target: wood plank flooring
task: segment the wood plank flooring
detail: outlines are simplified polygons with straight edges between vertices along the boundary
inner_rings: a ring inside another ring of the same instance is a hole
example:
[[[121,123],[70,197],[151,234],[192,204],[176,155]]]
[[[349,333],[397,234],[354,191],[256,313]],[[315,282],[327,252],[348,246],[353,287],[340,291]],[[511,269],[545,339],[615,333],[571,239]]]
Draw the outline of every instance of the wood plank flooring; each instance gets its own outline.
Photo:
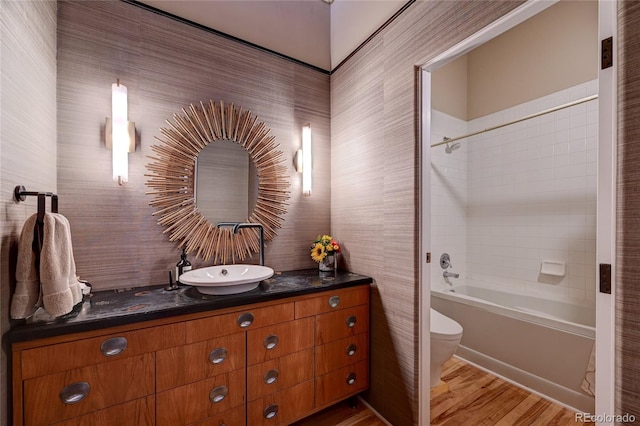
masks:
[[[290,426],[386,426],[386,424],[381,420],[359,400],[357,406],[353,408],[346,402],[339,403],[298,422]]]
[[[433,389],[431,397],[431,425],[451,426],[455,425],[494,426],[539,426],[590,424],[575,421],[575,413],[571,410],[540,397],[470,365],[459,359],[452,358],[444,365],[442,378],[449,389]]]
[[[593,425],[593,423],[575,422],[575,412],[529,392],[470,365],[459,359],[451,358],[443,367],[443,379],[447,385],[443,387],[433,388],[431,392],[431,426],[468,426],[560,426],[584,424]],[[293,426],[385,426],[385,423],[363,404],[359,402],[356,408],[352,408],[344,401],[292,425]]]

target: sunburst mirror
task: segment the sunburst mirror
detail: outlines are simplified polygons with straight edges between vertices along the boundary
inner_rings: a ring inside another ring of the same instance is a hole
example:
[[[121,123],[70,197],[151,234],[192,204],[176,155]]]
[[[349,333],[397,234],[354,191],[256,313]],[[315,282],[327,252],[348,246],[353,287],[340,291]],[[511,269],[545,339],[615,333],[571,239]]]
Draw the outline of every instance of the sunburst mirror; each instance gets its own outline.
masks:
[[[277,234],[286,212],[290,184],[282,152],[266,125],[249,111],[221,101],[217,103],[209,102],[182,108],[182,114],[174,114],[173,121],[166,121],[168,127],[160,128],[161,137],[155,137],[159,143],[150,146],[154,154],[146,166],[148,171],[146,184],[151,190],[146,193],[154,198],[148,203],[157,210],[152,214],[158,217],[158,224],[167,228],[163,232],[169,234],[169,239],[204,261],[212,260],[216,263],[233,263],[243,260],[259,251],[259,235],[257,228],[242,228],[235,235],[229,227],[217,227],[198,207],[196,200],[197,160],[202,150],[210,144],[222,141],[232,141],[244,148],[254,166],[257,177],[257,195],[251,203],[253,208],[247,217],[236,218],[234,222],[246,222],[259,223],[264,227],[264,241],[271,241]]]

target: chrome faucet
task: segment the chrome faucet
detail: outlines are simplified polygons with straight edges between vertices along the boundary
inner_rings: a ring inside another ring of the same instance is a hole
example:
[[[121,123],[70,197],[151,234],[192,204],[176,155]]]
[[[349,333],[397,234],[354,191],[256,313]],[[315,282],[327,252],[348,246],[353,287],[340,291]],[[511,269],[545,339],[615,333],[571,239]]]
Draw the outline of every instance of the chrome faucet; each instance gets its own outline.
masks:
[[[236,223],[233,227],[233,234],[237,234],[240,228],[259,228],[259,236],[260,252],[259,250],[260,265],[264,267],[264,230],[263,226],[259,223]]]
[[[451,261],[450,257],[448,253],[443,253],[440,258],[440,265],[443,270],[444,268],[443,277],[445,278],[445,282],[451,284],[448,278],[459,278],[459,274],[450,272],[447,269],[452,267]]]
[[[446,278],[459,278],[459,274],[457,273],[452,273],[448,271],[445,270],[443,273],[443,277]]]

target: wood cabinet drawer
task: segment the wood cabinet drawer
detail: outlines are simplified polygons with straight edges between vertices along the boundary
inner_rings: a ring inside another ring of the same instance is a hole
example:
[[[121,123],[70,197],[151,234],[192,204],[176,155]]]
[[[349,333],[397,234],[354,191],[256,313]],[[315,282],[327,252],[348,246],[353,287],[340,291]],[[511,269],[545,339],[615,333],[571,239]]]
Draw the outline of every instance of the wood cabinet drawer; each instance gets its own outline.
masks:
[[[246,426],[246,411],[244,405],[212,416],[206,419],[190,424],[190,426]]]
[[[245,339],[245,333],[236,333],[216,339],[212,339],[178,347],[163,350],[156,353],[156,388],[158,392],[217,375],[226,372],[239,369],[245,367],[246,346]]]
[[[314,390],[313,380],[311,380],[274,394],[249,402],[247,410],[247,424],[253,426],[258,426],[267,425],[271,426],[280,425],[285,425],[306,415],[315,408],[313,400]]]
[[[215,316],[186,322],[186,343],[193,343],[243,331],[253,329],[283,322],[293,320],[294,316],[294,304],[291,302],[262,308],[250,309],[234,313]]]
[[[316,347],[315,368],[317,375],[322,375],[332,371],[369,358],[368,333],[362,333],[357,335],[325,344]]]
[[[316,345],[320,345],[344,338],[367,332],[369,328],[369,319],[368,304],[316,316],[315,341]]]
[[[369,380],[368,362],[365,360],[318,377],[316,379],[316,407],[318,408],[356,394],[368,388]]]
[[[369,285],[324,292],[320,296],[312,297],[295,302],[295,318],[301,318],[324,313],[369,303],[369,293],[370,289]]]
[[[157,426],[165,425],[170,426],[183,425],[197,422],[239,406],[245,403],[245,369],[239,369],[207,379],[168,390],[157,394]]]
[[[312,348],[269,361],[248,367],[247,378],[247,400],[251,401],[269,394],[275,393],[303,382],[313,379],[314,375],[313,367],[314,361],[314,353]]]
[[[106,361],[134,356],[184,344],[184,324],[178,323],[162,326],[151,327],[139,330],[107,335],[35,348],[22,351],[22,377],[26,379],[96,364]]]
[[[314,343],[313,335],[314,331],[313,326],[313,318],[306,318],[301,320],[297,320],[249,331],[247,334],[247,364],[251,365],[277,358],[288,354],[312,347]]]
[[[153,394],[154,390],[154,357],[152,353],[118,360],[30,379],[24,382],[24,395],[25,407],[29,407],[24,413],[26,425],[41,425],[71,418]],[[67,398],[67,403],[62,401]]]
[[[151,426],[155,425],[155,396],[147,396],[149,397],[139,399],[81,416],[57,423],[51,426],[111,426],[115,425],[122,426]]]

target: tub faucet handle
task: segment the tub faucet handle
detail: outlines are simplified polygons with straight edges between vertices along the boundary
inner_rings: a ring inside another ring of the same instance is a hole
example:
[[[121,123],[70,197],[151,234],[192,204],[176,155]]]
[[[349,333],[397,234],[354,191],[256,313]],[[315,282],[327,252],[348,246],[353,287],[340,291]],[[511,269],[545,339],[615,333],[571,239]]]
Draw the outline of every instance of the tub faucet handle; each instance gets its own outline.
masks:
[[[441,268],[446,270],[447,268],[451,268],[452,266],[450,258],[450,255],[447,253],[443,253],[440,258],[440,264]]]

